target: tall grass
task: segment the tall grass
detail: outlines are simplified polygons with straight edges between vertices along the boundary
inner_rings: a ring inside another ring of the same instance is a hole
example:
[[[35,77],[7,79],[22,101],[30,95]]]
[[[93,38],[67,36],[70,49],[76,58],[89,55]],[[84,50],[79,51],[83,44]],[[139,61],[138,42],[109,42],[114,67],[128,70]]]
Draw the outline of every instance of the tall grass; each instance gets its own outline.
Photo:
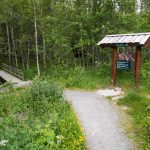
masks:
[[[67,88],[71,88],[90,89],[95,89],[100,87],[104,87],[108,86],[111,82],[111,68],[110,64],[103,63],[101,64],[97,64],[97,66],[95,67],[84,68],[82,67],[76,67],[58,66],[51,66],[49,69],[45,70],[42,71],[42,78],[48,78],[54,81],[56,81],[62,84],[62,85]],[[35,71],[32,70],[32,69],[28,72],[26,72],[26,78],[32,79],[35,75]],[[31,75],[28,75],[29,74]]]
[[[130,108],[128,112],[128,113],[133,119],[133,123],[132,130],[134,131],[135,135],[136,142],[138,146],[138,149],[143,150],[149,150],[150,148],[150,99],[143,96],[139,93],[139,90],[133,90],[129,92],[125,98],[119,100],[118,104],[121,105],[125,105],[129,107]]]
[[[60,65],[48,67],[46,70],[42,69],[41,73],[42,78],[48,78],[54,81],[56,81],[60,83],[65,87],[70,88],[91,89],[96,89],[98,88],[111,86],[111,77],[112,67],[110,63],[106,63],[102,62],[104,63],[97,63],[95,66],[86,68],[80,67],[81,66],[75,67],[70,67],[63,65],[65,66]],[[117,70],[117,85],[125,89],[123,90],[135,88],[135,75],[133,71],[127,70],[129,71],[121,70]],[[149,75],[150,69],[150,64],[146,62],[142,64],[141,69],[141,91],[146,92],[147,90],[147,94],[150,88],[150,73]],[[24,73],[27,79],[33,79],[36,75],[36,67],[34,66]]]
[[[44,81],[40,79],[36,78],[33,83],[32,86],[26,89],[12,89],[0,95],[0,139],[0,149],[4,150],[8,149],[39,150],[45,150],[52,149],[57,150],[61,149],[68,150],[77,149],[82,150],[86,149],[85,146],[85,138],[81,127],[70,105],[63,97],[63,88],[51,81],[47,80]]]
[[[78,67],[74,68],[65,68],[59,69],[61,68],[55,68],[55,69],[51,71],[50,76],[51,79],[59,81],[66,87],[69,88],[74,88],[89,89],[93,89],[108,85],[110,80],[110,77],[105,77],[105,80],[103,80],[102,75],[99,73],[102,71],[98,72],[97,69],[98,68],[93,68],[85,69],[81,67]]]

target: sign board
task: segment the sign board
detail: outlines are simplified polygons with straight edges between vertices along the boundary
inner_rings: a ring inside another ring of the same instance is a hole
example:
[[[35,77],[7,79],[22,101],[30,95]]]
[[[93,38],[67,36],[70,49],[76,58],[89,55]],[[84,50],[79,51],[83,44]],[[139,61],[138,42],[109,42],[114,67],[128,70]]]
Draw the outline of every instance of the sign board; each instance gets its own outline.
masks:
[[[127,47],[129,45],[126,43],[116,43],[115,46],[120,47]]]
[[[117,69],[124,70],[130,70],[131,68],[131,61],[118,60],[117,63]]]

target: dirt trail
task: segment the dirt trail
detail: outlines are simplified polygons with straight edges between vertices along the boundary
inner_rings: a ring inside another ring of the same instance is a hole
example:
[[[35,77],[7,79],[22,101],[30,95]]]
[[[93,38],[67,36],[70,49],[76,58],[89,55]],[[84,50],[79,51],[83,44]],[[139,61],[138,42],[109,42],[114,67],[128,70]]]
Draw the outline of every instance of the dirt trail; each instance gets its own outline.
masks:
[[[101,97],[95,92],[88,92],[72,90],[65,90],[65,95],[67,98],[72,104],[84,128],[87,140],[87,146],[89,150],[134,150],[130,141],[124,133],[122,129],[120,128],[119,123],[119,116],[112,105],[103,97]]]

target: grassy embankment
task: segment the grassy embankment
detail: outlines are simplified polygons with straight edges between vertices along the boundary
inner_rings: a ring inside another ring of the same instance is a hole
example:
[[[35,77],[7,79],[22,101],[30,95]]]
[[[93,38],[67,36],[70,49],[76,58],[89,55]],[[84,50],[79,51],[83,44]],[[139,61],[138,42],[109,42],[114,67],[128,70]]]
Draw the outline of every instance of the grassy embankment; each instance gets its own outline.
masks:
[[[134,131],[134,138],[140,150],[146,150],[150,149],[150,98],[146,97],[150,94],[150,64],[148,63],[143,63],[141,69],[141,85],[139,89],[135,89],[135,81],[133,73],[129,71],[117,71],[117,85],[123,88],[125,92],[126,96],[126,97],[120,100],[119,100],[118,104],[121,105],[125,105],[129,108],[127,112],[131,117],[133,121],[132,122],[132,129],[130,130]],[[41,73],[44,79],[46,76],[54,81],[61,82],[64,87],[71,88],[88,89],[95,89],[103,87],[107,87],[110,86],[111,80],[111,65],[103,64],[94,68],[84,69],[80,67],[72,69],[73,68],[62,67],[58,67],[52,68],[46,72]]]
[[[125,98],[119,100],[118,103],[119,105],[123,105],[128,107],[127,112],[131,117],[132,119],[132,124],[129,130],[132,134],[132,138],[133,138],[135,142],[138,147],[138,149],[143,150],[149,150],[150,148],[150,98],[144,97],[140,92],[140,90],[131,90],[126,96]]]
[[[126,94],[126,97],[122,99],[117,103],[120,105],[125,105],[129,108],[127,112],[133,119],[132,126],[132,130],[135,134],[134,138],[136,138],[135,142],[139,144],[139,149],[143,150],[145,149],[146,150],[150,149],[150,115],[150,108],[149,110],[150,104],[150,98],[147,98],[148,95],[150,95],[150,64],[148,63],[144,63],[143,65],[142,63],[141,78],[141,85],[139,89],[135,89],[134,85],[134,74],[129,71],[117,71],[117,85],[123,88]],[[61,83],[63,87],[70,88],[75,88],[84,89],[88,90],[95,89],[102,87],[106,87],[110,86],[111,80],[111,65],[105,64],[101,64],[94,68],[83,69],[82,67],[73,68],[61,67],[62,66],[52,67],[51,65],[50,69],[45,70],[47,71],[42,70],[42,77],[40,78],[44,78],[52,80],[52,81]],[[31,79],[35,76],[36,72],[36,68],[32,67],[26,74],[27,78]]]
[[[129,84],[129,82],[126,77],[126,81],[124,80],[119,79],[122,84],[125,88],[126,95],[122,100],[121,98],[118,102],[119,105],[123,105],[128,107],[127,112],[131,117],[132,119],[132,125],[130,130],[135,134],[132,135],[134,140],[137,145],[139,150],[149,150],[150,148],[150,63],[148,62],[144,64],[143,64],[141,72],[141,86],[137,89],[133,88],[132,84]],[[130,78],[130,76],[127,77]]]
[[[9,149],[38,150],[47,150],[52,149],[56,150],[62,149],[69,150],[78,149],[82,150],[86,149],[85,146],[85,138],[81,127],[72,109],[68,103],[63,97],[63,89],[58,85],[50,81],[36,80],[31,87],[24,89],[12,89],[9,83],[6,87],[10,89],[6,92],[0,95],[0,149],[3,150]]]

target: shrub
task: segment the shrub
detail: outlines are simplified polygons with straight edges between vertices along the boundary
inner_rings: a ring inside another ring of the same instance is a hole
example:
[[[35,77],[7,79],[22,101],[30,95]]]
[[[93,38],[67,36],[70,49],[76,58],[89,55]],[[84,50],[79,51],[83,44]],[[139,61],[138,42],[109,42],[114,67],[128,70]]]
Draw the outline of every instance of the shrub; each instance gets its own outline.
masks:
[[[98,71],[97,72],[98,76],[101,78],[108,76],[111,76],[111,64],[109,63],[98,63],[97,66]]]
[[[35,101],[40,101],[47,100],[49,102],[59,101],[59,100],[63,99],[63,89],[60,85],[56,85],[58,84],[51,82],[53,81],[45,80],[43,81],[37,78],[35,79],[34,80],[32,86],[31,85],[29,92],[31,102],[32,100]]]
[[[67,150],[78,149],[82,150],[86,149],[85,146],[85,139],[79,124],[73,111],[68,102],[63,99],[63,91],[62,87],[51,81],[47,80],[43,80],[36,78],[33,82],[32,87],[25,89],[18,89],[11,91],[9,91],[0,96],[0,123],[1,121],[0,128],[0,149],[4,150],[7,149],[20,149],[29,150],[27,149],[36,150],[50,149],[54,150],[61,149]]]
[[[150,62],[145,62],[147,63],[144,63],[141,69],[141,73],[142,77],[145,82],[145,83],[150,84]]]

